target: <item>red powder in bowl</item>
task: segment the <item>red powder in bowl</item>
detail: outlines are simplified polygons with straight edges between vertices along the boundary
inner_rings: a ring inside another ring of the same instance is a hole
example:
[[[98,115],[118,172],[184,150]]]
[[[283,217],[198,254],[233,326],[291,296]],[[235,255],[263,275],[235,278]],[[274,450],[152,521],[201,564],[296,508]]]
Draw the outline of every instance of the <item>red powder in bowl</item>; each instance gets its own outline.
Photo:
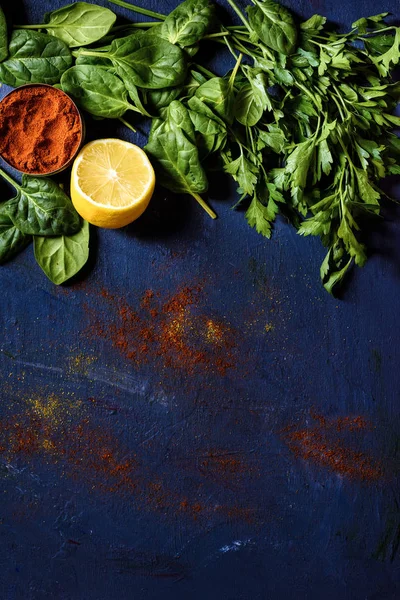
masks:
[[[79,148],[82,138],[82,123],[78,110],[70,98],[62,91],[48,86],[39,85],[18,88],[3,99],[0,104],[0,154],[10,165],[23,172],[34,174],[44,174],[56,171],[65,166],[73,157]]]

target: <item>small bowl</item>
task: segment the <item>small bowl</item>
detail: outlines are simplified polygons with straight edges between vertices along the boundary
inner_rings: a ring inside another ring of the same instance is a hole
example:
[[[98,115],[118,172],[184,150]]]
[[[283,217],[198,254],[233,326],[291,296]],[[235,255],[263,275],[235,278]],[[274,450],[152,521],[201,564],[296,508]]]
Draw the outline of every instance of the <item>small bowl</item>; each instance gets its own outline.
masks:
[[[86,130],[84,119],[78,107],[71,97],[62,90],[53,86],[46,84],[37,84],[33,83],[20,86],[14,89],[3,97],[0,102],[0,107],[6,98],[7,98],[25,88],[48,88],[55,91],[61,95],[67,98],[78,114],[80,126],[80,134],[79,143],[75,152],[62,167],[54,170],[43,172],[27,171],[21,170],[4,157],[0,151],[0,156],[5,163],[12,168],[22,173],[38,177],[45,177],[58,174],[67,169],[71,166],[83,145],[85,140]]]

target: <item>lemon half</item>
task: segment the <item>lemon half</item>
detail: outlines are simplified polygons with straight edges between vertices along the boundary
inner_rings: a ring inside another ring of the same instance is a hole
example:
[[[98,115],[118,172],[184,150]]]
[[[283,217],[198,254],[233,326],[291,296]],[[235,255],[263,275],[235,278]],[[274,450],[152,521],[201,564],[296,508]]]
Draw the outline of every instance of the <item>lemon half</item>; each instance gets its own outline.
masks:
[[[138,218],[147,207],[154,191],[155,183],[155,176],[153,168],[145,152],[137,146],[125,141],[113,138],[96,140],[85,145],[78,155],[73,165],[71,176],[71,199],[78,213],[91,224],[101,227],[110,229],[123,227]]]

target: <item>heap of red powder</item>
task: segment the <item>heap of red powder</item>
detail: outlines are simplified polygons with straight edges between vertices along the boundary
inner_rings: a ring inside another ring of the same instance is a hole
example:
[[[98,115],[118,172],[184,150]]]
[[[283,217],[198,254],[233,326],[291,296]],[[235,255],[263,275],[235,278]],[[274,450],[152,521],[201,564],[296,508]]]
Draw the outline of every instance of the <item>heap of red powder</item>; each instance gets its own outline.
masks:
[[[44,174],[59,170],[69,162],[79,148],[82,135],[82,126],[79,113],[71,99],[60,90],[48,86],[38,85],[17,89],[4,98],[0,105],[0,154],[8,163],[17,169],[26,173],[37,174]]]

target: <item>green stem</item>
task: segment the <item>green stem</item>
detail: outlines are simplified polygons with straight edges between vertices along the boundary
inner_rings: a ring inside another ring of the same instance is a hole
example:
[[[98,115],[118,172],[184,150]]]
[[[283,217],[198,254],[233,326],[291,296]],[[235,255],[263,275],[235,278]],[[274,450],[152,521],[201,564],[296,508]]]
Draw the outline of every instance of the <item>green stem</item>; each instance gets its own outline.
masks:
[[[229,38],[224,38],[224,41],[232,55],[235,58],[236,62],[239,60],[237,55],[235,53],[228,39]],[[241,58],[240,61],[241,63]],[[240,56],[242,56],[241,54]]]
[[[393,25],[379,30],[368,32],[367,32],[364,34],[358,34],[357,38],[358,37],[360,38],[373,35],[379,35],[384,32],[391,30],[396,30],[396,26]]]
[[[88,50],[80,48],[79,50],[75,51],[72,52],[73,56],[77,58],[80,56],[89,56],[100,57],[104,58],[104,56],[109,51],[103,51],[97,50],[99,51]]]
[[[109,33],[111,34],[115,32],[122,31],[126,29],[149,28],[157,25],[161,25],[161,23],[158,23],[154,21],[150,22],[141,22],[122,25],[116,26],[111,29]]]
[[[308,96],[318,109],[318,111],[320,111],[320,107],[318,103],[315,99],[312,93],[304,86],[299,82],[297,81],[296,80],[295,85],[300,89]]]
[[[0,168],[0,176],[2,177],[16,189],[20,189],[19,183],[18,185],[4,170]]]
[[[206,35],[201,39],[212,39],[216,38],[229,36],[231,35],[230,33],[226,31],[222,31],[222,32],[215,33],[207,35]]]
[[[212,219],[216,219],[217,217],[216,213],[211,209],[199,194],[192,192],[191,194]]]
[[[196,63],[192,63],[192,66],[195,67],[196,70],[210,78],[215,78],[216,76],[216,75],[201,65],[200,65]]]
[[[117,5],[121,7],[126,8],[140,14],[154,18],[162,21],[166,19],[166,16],[162,14],[143,8],[137,6],[123,0],[109,0],[110,3]]]
[[[233,88],[234,82],[239,68],[243,57],[243,53],[242,55],[241,53],[237,59],[236,63],[229,80],[229,84],[230,88]]]
[[[247,20],[241,11],[235,3],[234,0],[226,0],[238,16],[250,33],[252,31],[250,26]]]
[[[127,127],[135,133],[138,131],[127,121],[122,117],[121,116],[118,120],[124,124]]]

